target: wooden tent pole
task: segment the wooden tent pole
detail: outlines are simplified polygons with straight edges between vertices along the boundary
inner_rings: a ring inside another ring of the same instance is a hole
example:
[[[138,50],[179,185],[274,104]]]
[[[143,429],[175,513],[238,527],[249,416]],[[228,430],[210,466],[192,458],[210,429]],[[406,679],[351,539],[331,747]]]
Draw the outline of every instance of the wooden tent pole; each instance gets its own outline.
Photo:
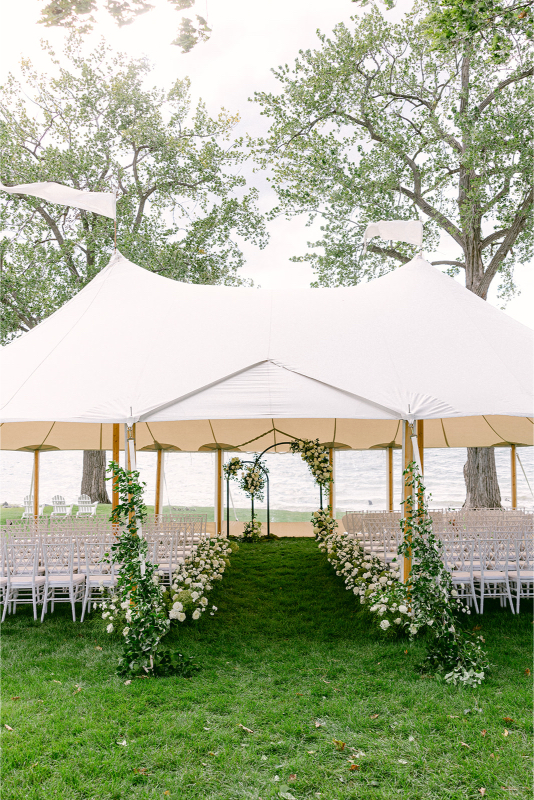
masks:
[[[410,434],[411,433],[409,423],[403,419],[403,440],[404,446],[403,471],[407,469],[411,461],[413,461],[413,446]],[[403,475],[403,497],[404,501],[403,512],[403,517],[406,518],[407,502],[412,493],[412,487],[406,485],[406,476]],[[411,570],[412,559],[410,551],[410,556],[405,556],[403,560],[403,580],[405,583],[408,581]],[[406,536],[411,543],[411,531],[406,529]]]
[[[223,508],[223,450],[219,448],[216,452],[216,485],[215,508],[215,531],[216,535],[220,535],[222,532]]]
[[[155,520],[158,522],[161,514],[161,505],[162,483],[163,449],[158,449],[157,454],[156,486],[155,501]]]
[[[112,460],[117,464],[119,464],[120,454],[120,423],[113,423],[112,442]],[[113,481],[112,492],[112,509],[115,509],[119,503],[119,495],[115,488],[114,482]]]
[[[336,512],[335,507],[335,461],[334,448],[329,448],[329,462],[332,468],[331,480],[329,486],[329,502],[330,512],[334,520]]]
[[[33,513],[35,521],[37,521],[39,517],[39,477],[40,455],[40,451],[35,449],[34,454],[34,478],[33,485]]]
[[[517,509],[517,466],[516,449],[516,445],[511,445],[511,505],[512,509]]]
[[[416,433],[418,442],[418,446],[421,468],[421,475],[423,478],[424,472],[424,420],[417,420],[416,425]]]
[[[393,470],[393,447],[390,445],[387,449],[387,505],[388,511],[393,511],[394,505],[394,493]]]

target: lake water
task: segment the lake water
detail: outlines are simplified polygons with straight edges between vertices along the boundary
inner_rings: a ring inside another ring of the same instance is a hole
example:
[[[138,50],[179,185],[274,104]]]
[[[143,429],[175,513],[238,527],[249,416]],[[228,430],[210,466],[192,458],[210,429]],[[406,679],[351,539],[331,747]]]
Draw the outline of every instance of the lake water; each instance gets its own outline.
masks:
[[[386,506],[386,453],[382,451],[341,451],[336,454],[336,505],[338,510],[380,509]],[[165,456],[164,503],[186,506],[213,506],[215,482],[215,455],[208,453],[172,453]],[[265,456],[270,475],[271,505],[273,509],[312,511],[318,507],[318,491],[305,465],[298,455],[282,454]],[[461,506],[465,499],[465,486],[463,478],[463,466],[466,460],[466,449],[445,450],[427,449],[425,453],[425,483],[432,496],[431,504],[438,507]],[[83,452],[55,452],[41,453],[40,486],[40,502],[50,502],[53,494],[61,494],[72,503],[80,492]],[[31,453],[2,451],[0,455],[0,503],[21,504],[31,485],[33,459]],[[496,460],[503,505],[510,506],[510,449],[496,448]],[[146,483],[146,503],[154,504],[156,453],[138,453],[138,464],[142,478]],[[534,508],[534,499],[518,462],[518,506]],[[534,490],[534,447],[516,449],[531,486]],[[396,507],[400,502],[401,453],[394,450],[394,486]],[[249,500],[239,490],[236,483],[231,483],[235,507],[249,507]]]

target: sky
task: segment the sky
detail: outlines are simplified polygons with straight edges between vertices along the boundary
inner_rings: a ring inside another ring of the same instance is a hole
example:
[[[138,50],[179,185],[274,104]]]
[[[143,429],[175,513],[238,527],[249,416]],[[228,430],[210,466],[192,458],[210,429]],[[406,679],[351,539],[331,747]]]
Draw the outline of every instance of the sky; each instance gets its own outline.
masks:
[[[270,70],[281,64],[293,62],[299,49],[314,48],[317,43],[316,30],[328,33],[339,22],[349,23],[351,17],[363,13],[349,0],[273,0],[268,3],[252,3],[248,0],[197,0],[194,11],[208,17],[208,22],[213,31],[210,41],[196,47],[188,54],[182,54],[179,48],[170,44],[176,33],[182,13],[174,10],[166,0],[153,0],[154,10],[140,17],[131,25],[119,29],[106,13],[99,14],[95,32],[87,38],[88,47],[104,37],[111,46],[134,57],[146,55],[155,67],[150,77],[154,84],[167,87],[178,78],[191,77],[193,97],[202,98],[213,116],[221,106],[233,112],[239,111],[241,120],[236,133],[256,136],[266,133],[267,121],[260,115],[258,106],[248,101],[255,91],[275,91],[278,84]],[[307,241],[316,239],[316,231],[306,227],[304,218],[278,219],[269,223],[270,242],[263,251],[245,243],[243,250],[248,261],[241,273],[263,288],[307,287],[314,276],[308,264],[290,262],[291,256],[305,254]],[[39,70],[48,70],[48,59],[40,50],[40,41],[45,38],[60,51],[66,35],[64,30],[44,27],[36,23],[43,3],[38,0],[19,0],[3,6],[0,30],[0,82],[10,70],[15,72],[22,56],[28,57]],[[527,266],[516,269],[516,282],[522,294],[507,305],[506,312],[521,322],[532,326],[534,302],[534,270]],[[242,170],[249,183],[259,186],[261,211],[268,211],[277,200],[264,177],[252,171],[252,164]],[[445,235],[441,240],[438,251],[426,255],[429,259],[450,258],[458,254]],[[400,0],[396,8],[385,13],[389,19],[399,19],[411,4],[405,0]],[[497,305],[496,293],[493,289],[488,300]]]

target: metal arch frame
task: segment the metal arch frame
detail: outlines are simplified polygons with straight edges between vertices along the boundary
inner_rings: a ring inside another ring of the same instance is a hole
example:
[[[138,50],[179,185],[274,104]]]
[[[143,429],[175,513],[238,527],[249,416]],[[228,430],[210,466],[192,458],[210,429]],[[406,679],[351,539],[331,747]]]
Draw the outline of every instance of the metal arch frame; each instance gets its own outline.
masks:
[[[267,470],[259,463],[264,454],[273,448],[283,445],[290,445],[294,442],[279,442],[268,447],[263,451],[253,460],[242,461],[243,464],[252,464],[260,467],[264,474],[266,479],[267,523],[267,536],[270,537],[270,506],[269,483],[269,475]],[[226,514],[227,530],[227,540],[230,536],[230,514],[229,510],[230,502],[230,488],[229,483],[230,479],[227,475],[226,479],[227,495],[227,510]],[[323,510],[323,487],[319,484],[320,496],[320,509]],[[252,495],[251,500],[251,509],[252,519],[254,519],[254,498]]]

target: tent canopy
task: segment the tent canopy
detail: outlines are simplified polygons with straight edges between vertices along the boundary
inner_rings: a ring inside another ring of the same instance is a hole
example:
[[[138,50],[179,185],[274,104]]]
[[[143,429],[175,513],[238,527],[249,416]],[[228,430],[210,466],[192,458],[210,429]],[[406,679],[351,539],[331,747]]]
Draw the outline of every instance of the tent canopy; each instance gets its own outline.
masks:
[[[7,449],[111,449],[111,423],[136,422],[139,449],[205,450],[218,448],[257,450],[295,436],[315,437],[334,446],[366,449],[400,444],[400,420],[425,419],[425,447],[533,444],[533,332],[485,302],[418,257],[382,278],[360,286],[330,289],[269,290],[184,284],[141,269],[117,252],[105,269],[75,297],[37,327],[2,349],[2,448]]]

